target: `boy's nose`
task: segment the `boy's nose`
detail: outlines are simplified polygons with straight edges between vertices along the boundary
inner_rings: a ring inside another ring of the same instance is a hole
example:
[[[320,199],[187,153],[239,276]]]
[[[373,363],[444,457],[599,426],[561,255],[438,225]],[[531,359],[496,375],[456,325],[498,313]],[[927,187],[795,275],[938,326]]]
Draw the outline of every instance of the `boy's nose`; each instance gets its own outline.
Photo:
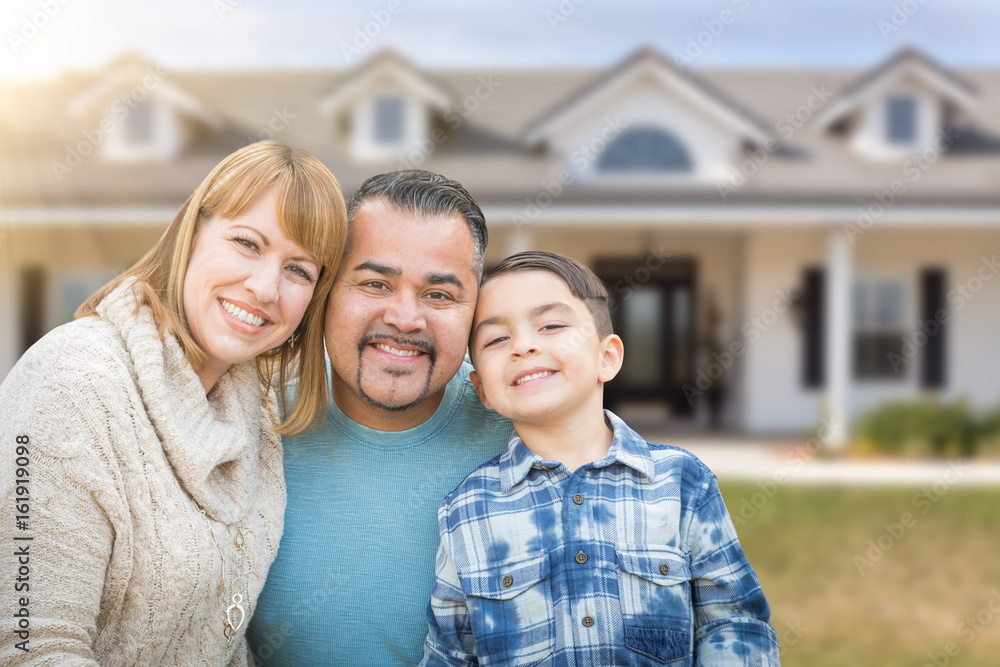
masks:
[[[539,352],[539,348],[535,341],[522,339],[516,342],[511,348],[512,356],[527,356],[532,354],[536,354]]]

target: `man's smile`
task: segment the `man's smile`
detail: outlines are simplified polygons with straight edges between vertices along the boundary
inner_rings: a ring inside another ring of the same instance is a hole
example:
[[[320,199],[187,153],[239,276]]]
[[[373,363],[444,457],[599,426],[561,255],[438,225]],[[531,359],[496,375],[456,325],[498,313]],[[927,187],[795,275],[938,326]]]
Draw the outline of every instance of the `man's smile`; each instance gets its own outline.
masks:
[[[435,345],[423,340],[384,333],[370,332],[363,336],[358,345],[359,355],[366,349],[372,350],[379,358],[390,362],[411,363],[421,360],[424,356],[432,365],[436,362],[437,352]]]
[[[397,349],[397,348],[384,343],[379,342],[371,345],[376,349],[394,356],[405,357],[413,357],[425,354],[424,351],[412,349]]]

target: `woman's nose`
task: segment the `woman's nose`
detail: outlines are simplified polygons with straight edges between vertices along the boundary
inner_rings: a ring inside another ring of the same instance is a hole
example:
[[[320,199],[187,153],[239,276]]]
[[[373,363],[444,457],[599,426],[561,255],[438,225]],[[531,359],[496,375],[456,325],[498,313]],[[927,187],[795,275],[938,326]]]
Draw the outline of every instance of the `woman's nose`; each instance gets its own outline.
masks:
[[[250,274],[244,282],[244,286],[253,293],[259,303],[272,303],[278,300],[282,266],[280,261],[267,259],[254,264]]]

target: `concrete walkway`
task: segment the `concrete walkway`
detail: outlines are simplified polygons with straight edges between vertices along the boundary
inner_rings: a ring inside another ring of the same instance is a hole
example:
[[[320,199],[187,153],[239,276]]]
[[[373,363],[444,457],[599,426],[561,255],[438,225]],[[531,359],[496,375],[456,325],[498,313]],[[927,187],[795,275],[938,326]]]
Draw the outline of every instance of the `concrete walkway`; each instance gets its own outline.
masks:
[[[958,460],[933,461],[833,459],[817,454],[815,444],[811,446],[805,441],[778,441],[729,435],[713,436],[676,434],[649,429],[640,432],[649,440],[678,446],[693,452],[722,480],[773,481],[782,484],[792,483],[801,484],[904,485],[917,486],[937,483],[977,486],[1000,486],[1000,461]]]

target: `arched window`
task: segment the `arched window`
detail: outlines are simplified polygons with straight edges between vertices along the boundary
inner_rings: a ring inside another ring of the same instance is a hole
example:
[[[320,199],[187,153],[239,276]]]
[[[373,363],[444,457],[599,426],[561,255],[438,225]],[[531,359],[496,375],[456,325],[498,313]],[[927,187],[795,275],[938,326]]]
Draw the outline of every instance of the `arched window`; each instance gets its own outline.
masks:
[[[671,134],[659,128],[630,128],[625,131],[607,147],[600,157],[598,165],[600,171],[609,172],[687,172],[693,168],[686,147]]]

